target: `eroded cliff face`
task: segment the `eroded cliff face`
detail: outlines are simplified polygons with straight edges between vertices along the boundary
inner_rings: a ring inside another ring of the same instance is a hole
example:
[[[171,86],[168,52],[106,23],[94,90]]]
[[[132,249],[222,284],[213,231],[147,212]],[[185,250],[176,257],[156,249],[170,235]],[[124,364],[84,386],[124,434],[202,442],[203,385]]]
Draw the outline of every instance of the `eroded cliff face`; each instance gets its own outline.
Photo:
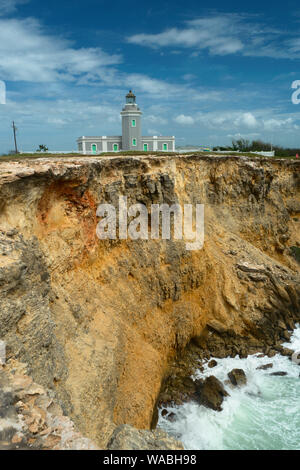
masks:
[[[91,438],[101,447],[106,447],[116,426],[125,423],[143,429],[149,429],[162,382],[175,355],[195,337],[206,347],[210,344],[217,350],[219,343],[230,342],[230,347],[259,349],[264,344],[275,345],[299,319],[299,265],[291,255],[290,246],[299,246],[300,190],[299,162],[293,161],[250,159],[245,157],[215,156],[177,156],[173,157],[122,157],[41,159],[20,163],[2,163],[0,167],[0,309],[1,339],[7,343],[8,356],[27,363],[29,374],[40,384],[53,390],[65,412],[75,421],[83,435]],[[96,207],[105,201],[117,206],[120,195],[128,196],[128,205],[139,202],[149,206],[153,203],[205,204],[205,244],[201,251],[186,251],[185,241],[147,240],[99,240],[96,235]]]

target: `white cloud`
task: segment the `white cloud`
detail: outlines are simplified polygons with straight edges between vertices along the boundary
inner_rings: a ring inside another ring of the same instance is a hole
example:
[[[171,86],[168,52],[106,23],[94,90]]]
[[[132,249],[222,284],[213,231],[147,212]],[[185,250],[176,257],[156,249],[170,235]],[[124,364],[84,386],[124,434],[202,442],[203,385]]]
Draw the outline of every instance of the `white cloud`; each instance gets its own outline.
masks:
[[[234,123],[236,127],[237,126],[244,126],[248,128],[253,128],[257,127],[258,123],[256,118],[255,117],[251,112],[246,112],[248,113],[244,113],[237,117],[237,118]]]
[[[67,120],[53,117],[50,118],[50,116],[47,120],[49,124],[53,124],[58,126],[60,127],[65,125],[69,123],[68,122]]]
[[[155,129],[153,129],[149,128],[148,130],[147,128],[147,135],[154,136],[160,136],[162,135],[161,132]]]
[[[195,114],[194,120],[202,126],[209,129],[216,129],[220,132],[230,132],[226,136],[245,135],[256,137],[263,131],[272,132],[279,129],[287,131],[292,131],[298,129],[298,125],[297,123],[300,117],[281,114],[275,114],[274,110],[271,109],[267,110],[259,110],[255,112],[249,112],[224,110],[219,112],[210,112],[206,113],[200,112]],[[249,133],[250,128],[253,132]]]
[[[183,29],[173,28],[167,30],[161,33],[155,34],[137,34],[128,38],[128,42],[151,47],[179,46],[187,48],[196,47],[199,49],[207,49],[213,54],[224,55],[237,52],[243,48],[243,44],[234,30],[232,23],[235,19],[234,15],[232,18],[225,16],[218,16],[213,18],[203,18],[187,22],[187,27]]]
[[[193,117],[184,115],[185,114],[181,114],[174,118],[174,120],[175,122],[182,125],[192,125],[194,124],[194,120]]]
[[[242,139],[240,138],[247,139],[255,139],[259,137],[260,137],[260,133],[249,133],[245,134],[237,133],[235,134],[228,134],[227,137],[235,139]]]
[[[282,119],[283,118],[272,118],[264,120],[263,121],[264,128],[268,131],[275,131],[279,129],[290,129],[288,128],[298,129],[299,127],[295,122],[293,118],[290,117]]]
[[[220,93],[215,91],[193,90],[184,85],[170,83],[166,81],[150,77],[144,74],[120,72],[116,67],[122,60],[121,56],[116,54],[109,55],[100,48],[73,48],[71,42],[45,33],[41,24],[34,18],[25,19],[0,19],[0,80],[45,83],[75,82],[79,85],[98,85],[103,84],[109,87],[117,87],[132,88],[139,92],[166,99],[172,97],[184,96],[187,92],[196,100],[220,100]]]
[[[61,80],[73,80],[85,74],[100,71],[107,66],[114,64],[118,64],[121,60],[120,55],[108,55],[99,48],[85,48],[75,49],[70,42],[65,40],[48,35],[44,33],[40,24],[36,19],[28,18],[23,20],[13,19],[0,19],[0,78],[5,80],[20,81],[47,82]]]
[[[143,121],[148,122],[152,124],[153,123],[157,124],[166,125],[168,121],[164,118],[158,115],[149,114],[144,116]]]
[[[7,15],[15,12],[17,8],[17,6],[21,4],[25,4],[29,2],[31,0],[0,0],[0,16],[5,15]]]
[[[300,58],[300,36],[297,28],[292,38],[292,31],[277,30],[266,25],[262,21],[258,22],[258,18],[249,15],[229,14],[217,14],[213,16],[197,18],[193,20],[185,22],[185,27],[181,28],[175,27],[156,34],[146,34],[144,33],[132,35],[126,39],[130,43],[155,48],[169,47],[186,48],[193,49],[189,57],[198,57],[200,51],[207,50],[210,54],[215,55],[241,54],[246,56],[250,56],[278,58],[287,58],[291,59]]]
[[[193,80],[197,78],[197,76],[193,74],[185,74],[181,77],[186,81],[190,81]]]

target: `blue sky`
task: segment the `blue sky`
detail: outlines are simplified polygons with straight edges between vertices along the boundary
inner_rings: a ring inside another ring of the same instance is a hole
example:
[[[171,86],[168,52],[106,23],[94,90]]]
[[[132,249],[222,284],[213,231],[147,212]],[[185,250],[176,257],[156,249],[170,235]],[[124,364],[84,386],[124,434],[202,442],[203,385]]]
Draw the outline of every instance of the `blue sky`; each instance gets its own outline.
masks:
[[[119,135],[121,131],[120,111],[129,87],[134,90],[143,113],[143,135],[175,135],[177,145],[197,144],[210,145],[230,144],[232,138],[262,139],[286,146],[300,146],[300,106],[292,103],[292,82],[300,79],[300,4],[294,1],[272,3],[260,1],[214,1],[210,2],[188,1],[159,1],[55,0],[50,1],[24,0],[0,0],[0,79],[6,83],[6,104],[0,104],[0,152],[6,152],[13,148],[11,121],[15,120],[18,130],[19,147],[25,151],[35,150],[39,144],[46,144],[50,150],[72,150],[76,148],[76,138],[82,135]]]

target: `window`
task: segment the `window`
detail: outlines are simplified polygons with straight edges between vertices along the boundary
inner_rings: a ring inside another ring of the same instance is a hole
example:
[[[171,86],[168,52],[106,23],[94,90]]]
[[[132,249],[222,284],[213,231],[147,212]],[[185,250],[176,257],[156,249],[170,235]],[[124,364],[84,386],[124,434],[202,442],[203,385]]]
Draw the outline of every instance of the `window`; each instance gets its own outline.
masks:
[[[137,145],[136,141],[137,142],[135,138],[133,138],[132,141],[132,146],[136,146]]]
[[[143,147],[144,149],[144,151],[148,151],[148,145],[146,142]]]
[[[116,144],[113,144],[113,151],[116,152],[118,151],[118,144],[114,143]]]
[[[92,144],[91,148],[92,150],[92,154],[96,154],[97,152],[97,145],[96,144]]]
[[[169,144],[165,143],[163,145],[163,150],[166,151],[168,150],[168,145]]]
[[[132,123],[132,127],[136,127],[136,121],[137,120],[133,119],[131,125]]]

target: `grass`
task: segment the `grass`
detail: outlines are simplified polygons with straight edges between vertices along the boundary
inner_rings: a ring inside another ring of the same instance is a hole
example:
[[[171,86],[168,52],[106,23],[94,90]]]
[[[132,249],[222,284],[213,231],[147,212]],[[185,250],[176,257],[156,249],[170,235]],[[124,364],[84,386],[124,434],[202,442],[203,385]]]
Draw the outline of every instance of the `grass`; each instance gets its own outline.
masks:
[[[86,158],[95,157],[116,156],[114,157],[121,156],[126,156],[149,155],[162,156],[175,155],[177,152],[156,152],[134,151],[126,151],[122,152],[110,152],[102,153],[98,155],[82,155],[84,154],[74,152],[66,154],[59,154],[43,153],[45,152],[39,153],[35,153],[29,154],[31,153],[21,154],[23,153],[4,155],[0,156],[0,162],[18,161],[27,160],[32,160],[40,158],[60,158],[58,159],[65,158],[75,157]]]
[[[244,153],[234,152],[227,154],[208,152],[201,151],[197,152],[187,152],[178,154],[177,152],[165,152],[126,151],[122,152],[110,152],[102,153],[98,155],[84,155],[75,152],[67,154],[55,154],[40,152],[42,153],[22,154],[22,153],[10,155],[4,155],[0,156],[0,163],[3,162],[32,160],[40,158],[60,158],[58,159],[74,157],[87,158],[93,157],[120,156],[136,156],[141,155],[150,156],[166,156],[179,155],[184,156],[189,155],[208,156],[212,154],[219,156],[224,155],[229,157],[232,156],[246,156],[254,158],[265,159],[265,158],[276,159],[280,158],[289,159],[295,159],[295,156],[289,156],[263,157],[263,156],[247,152]]]

